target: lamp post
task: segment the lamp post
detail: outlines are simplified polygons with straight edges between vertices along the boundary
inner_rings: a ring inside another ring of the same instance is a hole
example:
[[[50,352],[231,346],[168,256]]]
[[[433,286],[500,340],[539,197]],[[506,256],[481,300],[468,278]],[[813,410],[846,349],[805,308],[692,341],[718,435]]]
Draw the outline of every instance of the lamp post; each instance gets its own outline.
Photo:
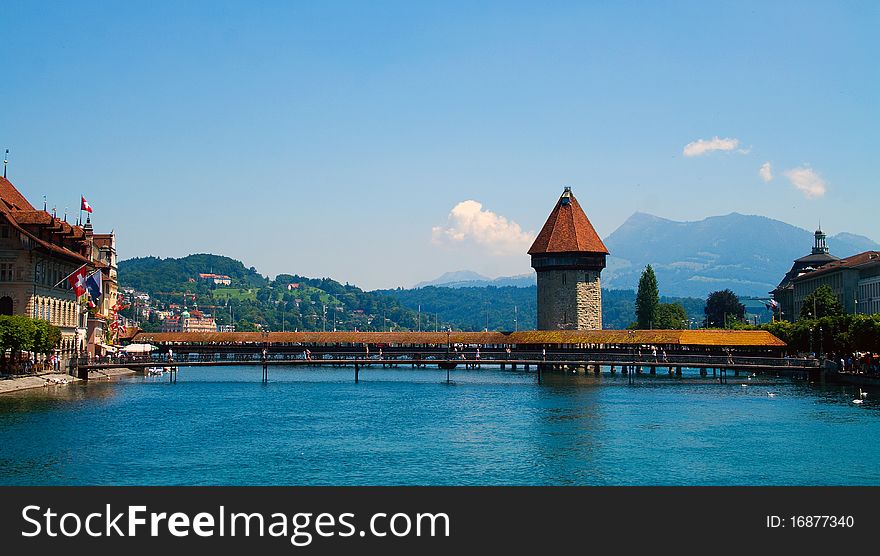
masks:
[[[820,341],[819,350],[819,358],[821,359],[823,355],[823,329],[820,325],[819,330]]]
[[[813,353],[813,329],[811,326],[809,329],[809,335],[810,355],[814,354]]]

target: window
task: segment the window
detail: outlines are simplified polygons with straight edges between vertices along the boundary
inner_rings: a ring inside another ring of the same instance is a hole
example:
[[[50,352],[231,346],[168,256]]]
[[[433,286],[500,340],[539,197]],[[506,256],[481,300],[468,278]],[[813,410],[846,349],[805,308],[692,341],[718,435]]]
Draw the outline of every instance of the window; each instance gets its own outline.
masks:
[[[13,281],[13,263],[0,263],[0,281]]]

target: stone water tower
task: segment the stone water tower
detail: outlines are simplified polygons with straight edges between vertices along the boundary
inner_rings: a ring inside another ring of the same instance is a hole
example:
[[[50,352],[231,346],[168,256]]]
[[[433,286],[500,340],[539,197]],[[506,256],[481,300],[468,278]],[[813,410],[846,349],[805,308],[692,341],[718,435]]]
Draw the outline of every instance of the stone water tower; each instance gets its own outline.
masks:
[[[606,263],[608,251],[573,194],[570,187],[566,187],[528,253],[531,257],[531,265],[537,273],[537,326],[539,330],[558,330],[563,329],[596,330],[602,329],[600,274]]]

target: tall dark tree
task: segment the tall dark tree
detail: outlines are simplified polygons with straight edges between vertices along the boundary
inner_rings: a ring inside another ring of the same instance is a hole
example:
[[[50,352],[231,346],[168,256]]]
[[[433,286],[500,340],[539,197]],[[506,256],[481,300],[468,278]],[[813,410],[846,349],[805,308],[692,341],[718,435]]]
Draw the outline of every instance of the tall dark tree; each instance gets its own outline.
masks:
[[[705,307],[706,323],[708,327],[726,328],[734,322],[743,321],[745,313],[745,307],[731,290],[727,289],[720,291],[716,291],[709,294]]]
[[[636,308],[637,328],[644,329],[652,328],[657,316],[657,309],[659,305],[659,292],[656,277],[652,267],[648,265],[643,272],[639,281],[638,289],[636,297]]]
[[[842,315],[844,312],[839,301],[830,286],[826,285],[822,285],[804,298],[799,317],[803,319],[813,319],[825,317]]]

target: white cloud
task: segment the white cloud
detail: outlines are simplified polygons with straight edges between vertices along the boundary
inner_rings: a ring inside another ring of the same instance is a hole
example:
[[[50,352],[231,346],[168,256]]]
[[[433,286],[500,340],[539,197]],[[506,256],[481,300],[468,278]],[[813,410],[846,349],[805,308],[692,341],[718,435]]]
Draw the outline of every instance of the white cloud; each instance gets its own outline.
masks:
[[[773,177],[771,163],[766,161],[760,168],[758,173],[761,178],[765,183],[772,181]]]
[[[484,210],[482,204],[474,200],[467,200],[459,203],[449,212],[447,227],[436,226],[432,228],[432,241],[436,244],[463,243],[470,242],[487,249],[493,254],[500,255],[525,254],[535,237],[534,232],[524,232],[519,224],[488,210]]]
[[[731,151],[736,150],[739,144],[739,140],[735,138],[720,138],[716,136],[711,139],[699,139],[688,144],[684,147],[683,152],[684,156],[689,157],[700,156],[713,151]],[[747,149],[740,149],[740,154],[747,154],[751,148]]]
[[[811,199],[824,196],[827,190],[827,184],[813,169],[808,166],[799,167],[787,170],[784,174],[795,187],[804,194],[806,198]]]

